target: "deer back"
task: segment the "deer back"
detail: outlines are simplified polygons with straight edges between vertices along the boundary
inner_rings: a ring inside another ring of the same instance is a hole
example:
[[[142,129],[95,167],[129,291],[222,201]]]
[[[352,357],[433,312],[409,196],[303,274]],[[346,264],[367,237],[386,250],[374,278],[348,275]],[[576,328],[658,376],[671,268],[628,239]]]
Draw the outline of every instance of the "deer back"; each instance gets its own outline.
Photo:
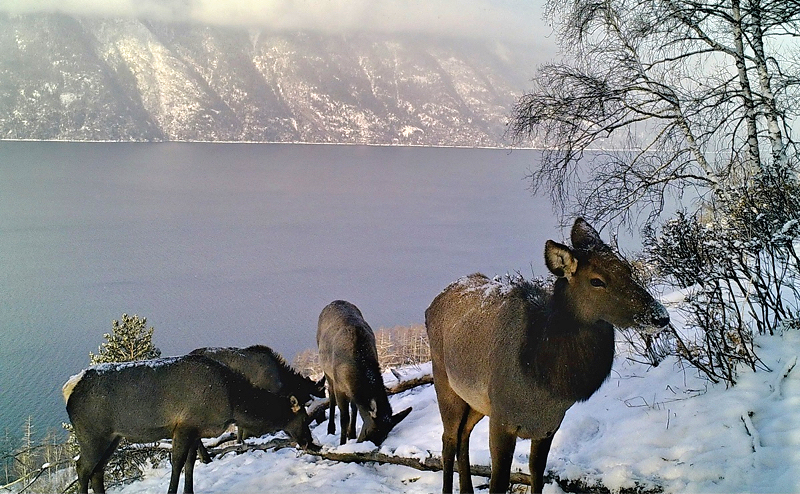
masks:
[[[197,356],[166,358],[119,364],[103,364],[89,368],[71,380],[72,386],[67,397],[67,411],[76,429],[100,430],[123,436],[134,442],[148,442],[170,437],[175,426],[179,424],[192,427],[209,435],[219,434],[232,422],[234,414],[228,379],[231,373],[217,362]]]
[[[255,386],[285,396],[294,396],[302,403],[308,402],[312,396],[324,396],[324,387],[322,382],[316,382],[303,376],[290,366],[282,356],[269,347],[262,345],[255,345],[245,348],[202,348],[194,350],[190,353],[203,355],[218,361],[244,376]]]
[[[372,397],[386,395],[380,370],[374,333],[356,306],[346,301],[337,300],[326,306],[320,314],[317,335],[320,363],[323,370],[335,383],[336,391],[344,394],[357,403],[365,405]]]

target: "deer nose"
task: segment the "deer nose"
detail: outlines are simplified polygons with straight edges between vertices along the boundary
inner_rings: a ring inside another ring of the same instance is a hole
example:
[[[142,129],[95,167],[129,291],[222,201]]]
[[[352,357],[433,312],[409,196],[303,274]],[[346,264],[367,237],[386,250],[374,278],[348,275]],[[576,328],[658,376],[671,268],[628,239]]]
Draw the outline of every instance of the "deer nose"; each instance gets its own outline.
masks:
[[[662,328],[668,325],[670,321],[670,317],[668,312],[664,306],[659,303],[653,313],[652,319],[652,323],[655,327]]]

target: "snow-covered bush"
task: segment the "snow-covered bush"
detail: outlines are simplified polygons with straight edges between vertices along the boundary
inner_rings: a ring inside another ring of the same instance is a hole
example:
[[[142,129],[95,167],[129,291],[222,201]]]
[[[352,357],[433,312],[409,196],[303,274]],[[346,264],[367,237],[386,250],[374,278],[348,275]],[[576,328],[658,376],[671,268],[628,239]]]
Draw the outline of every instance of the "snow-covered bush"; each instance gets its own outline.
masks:
[[[677,353],[701,370],[713,381],[735,384],[737,368],[741,363],[755,370],[760,362],[752,341],[756,334],[773,334],[778,327],[796,327],[800,310],[800,260],[795,242],[800,234],[800,185],[791,175],[762,174],[742,179],[741,184],[721,186],[716,190],[715,197],[694,214],[680,212],[662,226],[660,235],[646,231],[646,258],[656,266],[666,282],[687,290],[686,316],[688,332],[675,334]]]
[[[161,353],[159,349],[153,345],[152,340],[154,327],[147,328],[147,319],[138,317],[137,315],[129,316],[123,312],[121,322],[117,320],[112,320],[112,332],[102,335],[107,341],[100,346],[97,354],[89,352],[90,364],[94,364],[134,361],[150,359],[159,357]]]
[[[645,247],[648,260],[657,266],[659,274],[672,278],[674,283],[681,288],[686,288],[701,283],[701,278],[714,262],[713,255],[709,248],[706,230],[696,216],[681,210],[676,213],[675,217],[668,220],[662,225],[660,235],[656,236],[652,230],[647,230],[644,240]]]

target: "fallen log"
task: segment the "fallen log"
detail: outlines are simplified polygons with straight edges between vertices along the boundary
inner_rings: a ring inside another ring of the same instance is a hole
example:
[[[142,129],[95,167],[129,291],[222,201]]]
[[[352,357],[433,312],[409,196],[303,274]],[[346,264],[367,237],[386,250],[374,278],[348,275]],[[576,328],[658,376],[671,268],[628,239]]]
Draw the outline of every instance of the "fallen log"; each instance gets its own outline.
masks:
[[[442,471],[442,466],[441,458],[430,454],[424,459],[389,455],[378,451],[362,452],[340,452],[333,450],[324,450],[316,452],[306,450],[306,454],[314,455],[328,460],[347,463],[367,463],[390,464],[405,466],[422,471]],[[217,449],[212,448],[208,451],[215,456],[231,453],[239,454],[251,451],[261,450],[262,451],[282,449],[288,447],[294,447],[295,443],[287,439],[280,439],[276,438],[262,444],[239,444]],[[491,474],[490,467],[482,465],[471,465],[470,469],[472,475],[489,478]],[[511,483],[530,485],[530,476],[521,472],[511,472]]]
[[[400,393],[416,387],[424,385],[433,383],[433,375],[424,375],[419,377],[412,379],[399,382],[391,386],[387,386],[387,394],[392,395]]]
[[[423,459],[389,455],[377,451],[365,452],[340,452],[333,450],[323,450],[316,452],[308,451],[304,453],[317,456],[332,461],[350,463],[371,463],[401,465],[421,471],[430,471],[437,472],[442,470],[441,458],[429,453],[427,457]],[[545,483],[556,483],[565,492],[596,494],[611,494],[611,490],[602,485],[588,483],[581,479],[563,479],[554,475],[546,474],[544,478]],[[223,455],[231,452],[238,454],[255,450],[276,450],[288,447],[294,447],[294,443],[286,439],[274,439],[266,443],[260,444],[239,444],[216,450],[211,450],[213,454]],[[658,494],[664,491],[658,487],[646,487],[637,483],[633,488],[623,488],[615,492],[623,494]],[[491,478],[491,467],[483,465],[470,465],[470,475],[487,478]],[[511,484],[530,485],[530,477],[527,473],[511,471],[510,478]],[[455,472],[459,471],[455,465]]]

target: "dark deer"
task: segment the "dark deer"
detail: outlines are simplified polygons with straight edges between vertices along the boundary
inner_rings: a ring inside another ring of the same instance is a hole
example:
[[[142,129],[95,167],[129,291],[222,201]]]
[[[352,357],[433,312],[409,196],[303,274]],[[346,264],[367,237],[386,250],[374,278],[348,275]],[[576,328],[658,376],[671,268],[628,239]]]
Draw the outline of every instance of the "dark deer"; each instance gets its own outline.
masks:
[[[532,492],[541,492],[546,461],[552,440],[566,412],[575,402],[587,400],[609,376],[614,356],[614,328],[647,325],[662,327],[669,323],[669,313],[633,278],[630,265],[611,250],[588,223],[579,218],[571,230],[572,248],[548,239],[545,248],[545,261],[548,268],[558,278],[552,288],[517,278],[491,280],[479,273],[456,281],[435,298],[426,312],[426,326],[431,346],[434,383],[444,428],[442,439],[443,492],[452,493],[454,461],[457,455],[461,493],[473,492],[469,456],[469,436],[475,425],[485,416],[489,416],[491,465],[490,492],[506,492],[509,486],[510,468],[517,437],[532,439],[529,462]]]
[[[194,350],[190,354],[201,355],[211,358],[225,365],[247,378],[252,385],[282,396],[293,396],[301,403],[305,404],[311,400],[312,396],[325,397],[324,378],[317,382],[303,376],[290,366],[281,355],[266,346],[260,345],[255,345],[245,348],[202,348]],[[239,426],[239,441],[252,436],[254,431],[248,431]]]
[[[313,447],[306,411],[294,397],[282,397],[253,386],[244,378],[219,362],[197,355],[116,364],[104,364],[90,368],[71,378],[63,387],[67,410],[80,450],[77,468],[80,492],[87,493],[90,481],[95,494],[105,492],[103,469],[122,438],[135,442],[152,442],[167,438],[172,438],[172,471],[168,492],[176,493],[180,474],[185,465],[184,493],[193,493],[193,470],[196,457],[196,445],[200,438],[220,435],[233,422],[254,430],[268,431],[285,430],[301,447]]]
[[[346,301],[337,300],[325,307],[319,316],[317,336],[320,362],[328,385],[330,407],[328,433],[335,434],[335,407],[339,407],[341,432],[340,445],[355,437],[357,411],[363,422],[357,442],[370,441],[379,446],[394,427],[410,413],[411,407],[393,415],[380,370],[374,333],[356,306]]]

